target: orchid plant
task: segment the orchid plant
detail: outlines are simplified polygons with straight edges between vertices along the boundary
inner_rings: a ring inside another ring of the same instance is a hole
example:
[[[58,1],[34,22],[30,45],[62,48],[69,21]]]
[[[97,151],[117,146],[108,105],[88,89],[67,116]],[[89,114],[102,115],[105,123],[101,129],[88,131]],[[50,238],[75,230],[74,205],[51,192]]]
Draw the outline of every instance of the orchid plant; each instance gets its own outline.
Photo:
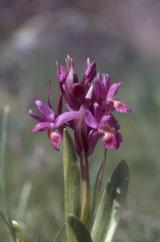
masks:
[[[125,113],[131,111],[128,105],[121,101],[116,99],[116,94],[122,86],[121,82],[115,83],[111,83],[110,76],[106,73],[101,74],[97,72],[96,63],[88,58],[85,71],[80,82],[75,69],[73,59],[68,55],[66,59],[66,66],[57,64],[57,77],[59,82],[60,94],[56,110],[53,110],[51,99],[51,85],[49,85],[48,100],[47,104],[40,100],[34,101],[38,111],[36,114],[30,108],[29,115],[37,121],[32,131],[35,133],[43,131],[47,133],[52,148],[59,151],[63,142],[64,189],[64,202],[65,220],[66,242],[111,242],[120,217],[121,210],[125,201],[127,192],[129,176],[128,167],[125,161],[121,161],[114,171],[102,194],[100,194],[106,157],[106,151],[119,148],[123,142],[123,138],[120,132],[120,125],[114,116],[115,112]],[[96,144],[100,139],[104,148],[104,157],[97,172],[93,194],[91,198],[89,163],[89,159],[95,150]],[[17,236],[21,242],[26,241],[22,231],[15,221],[12,225]]]

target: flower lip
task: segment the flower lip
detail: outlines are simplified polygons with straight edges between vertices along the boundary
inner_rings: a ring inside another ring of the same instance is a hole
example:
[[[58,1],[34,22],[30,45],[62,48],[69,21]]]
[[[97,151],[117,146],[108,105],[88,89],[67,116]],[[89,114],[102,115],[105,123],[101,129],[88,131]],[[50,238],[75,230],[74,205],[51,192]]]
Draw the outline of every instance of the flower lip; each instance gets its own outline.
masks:
[[[102,138],[102,142],[105,148],[107,148],[108,150],[115,149],[113,148],[118,149],[120,145],[123,141],[121,134],[118,132],[112,133],[114,132],[106,132],[104,135],[103,140]]]
[[[57,132],[53,131],[49,134],[49,137],[51,144],[52,145],[54,149],[59,150],[60,148],[60,146],[62,142],[62,135]]]
[[[114,100],[113,103],[115,110],[122,113],[128,112],[132,112],[132,109],[126,104],[120,101],[116,100]]]

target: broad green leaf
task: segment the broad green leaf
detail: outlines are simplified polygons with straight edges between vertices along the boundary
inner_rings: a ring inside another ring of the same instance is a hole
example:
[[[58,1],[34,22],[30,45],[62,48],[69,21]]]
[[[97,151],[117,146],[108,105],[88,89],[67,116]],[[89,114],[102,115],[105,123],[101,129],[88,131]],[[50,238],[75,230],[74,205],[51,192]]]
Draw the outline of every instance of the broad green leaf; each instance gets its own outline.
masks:
[[[69,217],[68,215],[68,222],[71,229],[73,233],[75,240],[73,241],[80,242],[92,242],[92,239],[89,231],[85,225],[77,218],[74,216],[70,215]]]
[[[69,214],[73,214],[74,216],[79,217],[80,204],[80,174],[78,166],[77,158],[75,153],[73,144],[72,139],[68,132],[64,129],[64,140],[63,155],[64,175],[64,191],[65,211],[65,222],[66,228],[67,242],[71,242],[73,241],[72,232],[70,231],[70,227],[68,226],[68,222],[67,218]]]
[[[24,232],[21,227],[17,222],[13,220],[12,223],[12,227],[16,236],[16,238],[17,238],[19,242],[30,242],[30,241],[27,236]]]
[[[128,167],[125,161],[121,161],[117,167],[115,169],[103,193],[102,197],[100,201],[96,215],[92,229],[91,235],[94,242],[111,242],[118,223],[119,221],[122,208],[126,199],[127,191],[128,190],[129,172]]]

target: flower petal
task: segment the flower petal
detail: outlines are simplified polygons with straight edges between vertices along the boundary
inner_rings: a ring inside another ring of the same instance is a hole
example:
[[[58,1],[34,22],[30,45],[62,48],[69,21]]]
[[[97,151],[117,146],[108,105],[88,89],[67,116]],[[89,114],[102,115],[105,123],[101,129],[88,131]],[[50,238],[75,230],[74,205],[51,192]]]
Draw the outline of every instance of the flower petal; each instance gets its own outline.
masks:
[[[103,72],[102,77],[103,84],[104,86],[107,93],[110,87],[110,78],[109,74],[105,73],[104,74]]]
[[[114,110],[115,112],[114,103],[113,105],[113,100],[107,100],[107,103],[105,103],[105,109],[107,114],[111,114]]]
[[[92,100],[91,99],[93,95],[93,85],[92,83],[86,93],[85,98],[86,99]]]
[[[106,96],[106,91],[104,87],[102,82],[100,80],[96,80],[94,83],[94,90],[95,94],[98,99],[101,98],[105,98]]]
[[[97,129],[98,125],[97,121],[96,120],[92,114],[88,109],[83,107],[84,118],[87,125],[90,127],[94,129]]]
[[[107,130],[106,129],[108,126],[111,115],[103,115],[99,123],[99,128],[103,130]]]
[[[72,67],[70,66],[73,66],[73,60],[68,53],[66,60],[65,58],[67,68],[68,70]]]
[[[64,66],[60,65],[59,66],[57,62],[56,65],[57,63],[57,75],[59,82],[63,84],[65,82],[67,75],[68,72],[67,71]]]
[[[88,57],[87,62],[87,67],[84,74],[84,79],[87,80],[87,83],[91,82],[95,76],[96,74],[96,63],[94,62],[90,62],[90,60]]]
[[[36,133],[37,132],[44,131],[50,129],[52,129],[54,126],[54,124],[50,122],[40,122],[38,123],[33,127],[32,132]]]
[[[129,112],[133,112],[132,111],[127,104],[126,104],[122,102],[117,100],[113,100],[113,103],[115,110],[121,113]]]
[[[120,125],[113,115],[110,115],[110,118],[108,122],[110,127],[112,128],[116,128],[114,129],[116,130],[120,129]]]
[[[77,111],[67,111],[69,112],[65,112],[58,116],[55,120],[55,128],[59,128],[59,127],[68,123],[69,121],[77,119],[79,116],[79,112]]]
[[[108,125],[110,128],[114,128],[116,130],[120,129],[120,126],[118,122],[114,117],[113,115],[104,115],[101,119],[99,125],[100,128],[105,130],[105,129]]]
[[[116,149],[120,148],[119,147],[123,142],[123,138],[121,134],[122,133],[117,132],[115,133],[117,144]]]
[[[37,107],[42,114],[46,119],[48,121],[52,121],[50,122],[54,121],[55,114],[54,114],[53,110],[41,101],[40,100],[36,100],[35,103]]]
[[[29,109],[28,114],[34,119],[40,122],[46,121],[45,120],[45,119],[39,115],[34,114],[32,111],[32,109]]]
[[[113,99],[117,93],[120,88],[122,87],[122,83],[120,82],[118,83],[113,83],[109,89],[108,91],[107,98],[109,99]]]
[[[98,123],[104,114],[105,112],[105,110],[103,106],[98,104],[98,103],[95,102],[94,105],[94,114],[95,118],[97,121]]]
[[[77,83],[78,82],[78,78],[76,73],[75,73],[73,60],[68,54],[66,61],[67,67],[68,69],[68,73],[66,78],[66,82],[71,83]]]

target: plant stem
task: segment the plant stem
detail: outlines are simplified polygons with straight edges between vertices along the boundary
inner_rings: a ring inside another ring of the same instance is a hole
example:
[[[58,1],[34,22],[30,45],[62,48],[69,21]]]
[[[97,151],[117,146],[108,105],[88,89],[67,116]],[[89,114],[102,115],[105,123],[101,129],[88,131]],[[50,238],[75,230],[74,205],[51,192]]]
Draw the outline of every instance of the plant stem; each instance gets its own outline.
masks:
[[[80,159],[81,177],[81,184],[82,196],[81,213],[81,218],[82,222],[86,225],[88,225],[90,217],[90,189],[89,172],[88,159],[87,155],[83,154]]]
[[[95,183],[94,187],[92,203],[92,207],[91,211],[92,219],[93,219],[94,214],[96,210],[96,206],[98,203],[99,196],[101,191],[101,187],[102,185],[104,173],[106,162],[107,151],[105,148],[104,152],[104,156],[102,160],[97,174]]]

